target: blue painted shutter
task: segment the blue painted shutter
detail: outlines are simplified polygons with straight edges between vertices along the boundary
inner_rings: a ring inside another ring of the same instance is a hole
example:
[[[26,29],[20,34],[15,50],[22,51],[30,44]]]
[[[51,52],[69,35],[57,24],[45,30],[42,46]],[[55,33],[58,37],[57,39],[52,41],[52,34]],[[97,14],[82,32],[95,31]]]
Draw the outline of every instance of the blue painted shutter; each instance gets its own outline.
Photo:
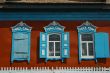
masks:
[[[62,55],[62,58],[69,58],[69,50],[70,52],[69,43],[69,33],[67,32],[63,33],[62,34],[62,53],[61,51]]]
[[[28,34],[24,33],[15,33],[14,40],[14,58],[28,58]]]
[[[96,58],[108,58],[109,56],[109,37],[108,33],[95,33],[95,48]]]
[[[46,58],[46,57],[47,53],[46,55],[47,49],[47,34],[43,32],[40,32],[40,58]]]

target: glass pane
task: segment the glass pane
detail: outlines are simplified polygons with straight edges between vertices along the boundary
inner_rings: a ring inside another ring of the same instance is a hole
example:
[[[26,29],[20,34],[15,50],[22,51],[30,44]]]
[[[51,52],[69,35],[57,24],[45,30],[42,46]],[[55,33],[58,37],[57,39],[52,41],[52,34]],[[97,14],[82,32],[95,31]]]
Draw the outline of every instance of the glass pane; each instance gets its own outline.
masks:
[[[55,42],[55,51],[60,52],[60,42]]]
[[[92,34],[83,34],[81,35],[82,37],[81,36],[82,41],[93,41],[93,37]]]
[[[93,56],[93,43],[88,43],[88,46],[89,56]]]
[[[49,42],[49,52],[52,52],[53,54],[54,50],[54,42]]]
[[[55,53],[55,56],[60,56],[60,53]]]
[[[56,34],[51,34],[53,35],[49,35],[49,41],[60,41],[60,35]]]
[[[49,56],[54,56],[54,53],[49,53]]]
[[[86,43],[82,43],[82,56],[87,56],[87,44]]]

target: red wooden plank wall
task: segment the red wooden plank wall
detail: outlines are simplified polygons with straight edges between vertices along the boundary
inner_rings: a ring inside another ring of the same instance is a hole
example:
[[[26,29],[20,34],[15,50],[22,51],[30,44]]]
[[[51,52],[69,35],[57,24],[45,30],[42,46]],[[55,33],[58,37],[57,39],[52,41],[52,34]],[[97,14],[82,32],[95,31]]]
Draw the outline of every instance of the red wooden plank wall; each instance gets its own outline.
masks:
[[[11,28],[9,28],[15,25],[21,21],[0,21],[0,67],[30,67],[28,68],[33,67],[37,67],[35,66],[42,67],[53,67],[51,66],[56,67],[101,67],[105,66],[106,67],[110,67],[110,58],[104,59],[100,59],[99,58],[98,63],[94,63],[96,62],[94,60],[88,61],[82,61],[79,65],[78,60],[78,42],[77,29],[76,27],[80,25],[84,22],[86,21],[56,21],[58,22],[62,25],[66,27],[65,30],[65,31],[70,32],[70,58],[65,60],[65,62],[63,63],[60,61],[48,61],[46,64],[44,60],[40,59],[39,58],[39,33],[42,31],[44,31],[43,27],[47,25],[53,21],[23,21],[33,28],[32,30],[31,39],[31,60],[29,65],[26,61],[20,62],[15,61],[13,64],[10,64],[11,47],[12,44],[11,43],[12,34],[11,33]],[[97,32],[108,32],[110,35],[110,21],[90,21],[93,25],[97,26]]]

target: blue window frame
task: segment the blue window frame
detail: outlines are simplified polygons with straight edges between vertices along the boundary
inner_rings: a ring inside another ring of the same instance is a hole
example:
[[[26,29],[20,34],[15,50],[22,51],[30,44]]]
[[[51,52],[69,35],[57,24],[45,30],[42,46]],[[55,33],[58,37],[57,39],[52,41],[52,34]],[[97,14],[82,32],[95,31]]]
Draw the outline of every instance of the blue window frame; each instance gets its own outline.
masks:
[[[84,60],[95,59],[97,63],[97,58],[108,58],[109,56],[109,37],[108,33],[102,32],[98,32],[97,34],[96,29],[96,27],[89,22],[87,21],[85,22],[81,25],[77,27],[78,31],[78,37],[79,51],[79,62],[81,62],[81,60],[86,59]]]
[[[27,60],[29,64],[30,60],[30,38],[31,30],[32,28],[25,24],[26,23],[21,22],[16,25],[12,27],[12,47],[11,58],[11,62],[12,64],[14,60],[20,61]]]
[[[66,27],[60,25],[58,22],[54,21],[53,22],[49,24],[49,25],[44,27],[45,32],[40,32],[40,58],[45,58],[46,63],[48,60],[62,60],[62,62],[63,62],[65,58],[69,58],[69,50],[70,52],[69,48],[70,50],[69,45],[69,33],[68,32],[64,32],[64,28]]]

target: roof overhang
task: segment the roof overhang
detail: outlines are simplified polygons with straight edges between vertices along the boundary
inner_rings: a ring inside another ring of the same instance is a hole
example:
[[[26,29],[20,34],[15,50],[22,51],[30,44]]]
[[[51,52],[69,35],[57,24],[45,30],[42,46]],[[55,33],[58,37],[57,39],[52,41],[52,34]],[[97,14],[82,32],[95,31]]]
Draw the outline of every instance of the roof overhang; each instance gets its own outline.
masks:
[[[15,9],[26,9],[24,10],[28,9],[26,10],[30,9],[34,9],[35,10],[36,9],[38,11],[42,10],[40,11],[44,10],[45,11],[54,11],[52,10],[57,11],[79,11],[88,10],[86,11],[93,10],[110,10],[110,4],[100,3],[2,3],[4,4],[0,4],[1,9],[7,9],[5,10],[11,9],[15,10],[13,9],[17,10]]]

